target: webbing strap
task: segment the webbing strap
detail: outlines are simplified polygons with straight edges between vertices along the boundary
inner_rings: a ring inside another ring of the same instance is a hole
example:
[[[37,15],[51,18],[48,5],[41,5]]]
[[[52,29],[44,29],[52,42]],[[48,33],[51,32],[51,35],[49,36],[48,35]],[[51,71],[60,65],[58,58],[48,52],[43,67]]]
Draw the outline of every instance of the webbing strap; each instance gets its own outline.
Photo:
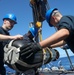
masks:
[[[4,47],[4,61],[8,63],[12,64],[16,63],[19,58],[19,56],[20,48],[15,48],[17,47],[12,46],[12,44],[14,40],[12,40],[9,44]],[[17,58],[17,59],[16,60],[16,58]]]
[[[27,63],[20,60],[18,60],[17,63],[23,66],[28,68],[32,68],[37,66],[37,67],[43,64],[41,63],[40,63],[32,65],[27,64]]]
[[[17,68],[15,64],[14,65],[13,63],[12,68],[18,72],[20,72]]]

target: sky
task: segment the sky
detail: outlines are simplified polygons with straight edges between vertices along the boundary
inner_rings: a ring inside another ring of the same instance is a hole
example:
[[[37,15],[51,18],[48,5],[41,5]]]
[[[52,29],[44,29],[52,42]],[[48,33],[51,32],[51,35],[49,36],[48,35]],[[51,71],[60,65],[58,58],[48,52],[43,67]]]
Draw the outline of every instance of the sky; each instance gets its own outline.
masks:
[[[29,4],[30,2],[30,0],[0,0],[0,26],[2,26],[3,22],[3,20],[2,20],[5,15],[9,13],[12,13],[16,15],[17,19],[17,23],[14,27],[10,32],[11,35],[15,35],[19,34],[24,35],[29,30],[29,26],[30,22],[33,22],[33,16],[32,9]],[[58,8],[59,10],[62,14],[63,15],[74,15],[74,0],[47,0],[50,7],[51,8]],[[53,26],[52,28],[50,27],[49,27],[48,23],[45,21],[44,20],[42,27],[42,38],[43,40],[49,37],[56,32]],[[64,57],[67,56],[64,50],[60,48],[56,48],[59,52],[60,53],[60,57]],[[70,56],[74,55],[71,51],[72,50],[68,50],[68,52]]]

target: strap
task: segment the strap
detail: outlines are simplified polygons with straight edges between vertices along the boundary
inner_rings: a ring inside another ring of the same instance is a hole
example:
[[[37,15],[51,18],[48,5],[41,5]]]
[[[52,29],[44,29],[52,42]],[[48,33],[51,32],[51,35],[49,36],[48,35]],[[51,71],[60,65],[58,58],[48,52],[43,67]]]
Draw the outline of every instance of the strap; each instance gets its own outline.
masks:
[[[40,63],[32,65],[27,64],[27,63],[20,60],[18,60],[17,63],[22,65],[23,66],[28,68],[39,67],[41,65],[43,64],[41,63]]]
[[[16,63],[19,58],[19,56],[20,48],[15,48],[17,47],[12,46],[12,44],[14,40],[12,40],[9,44],[4,47],[4,61],[8,63],[12,64]]]
[[[13,63],[12,68],[18,72],[21,72],[17,69],[16,64],[15,66]]]

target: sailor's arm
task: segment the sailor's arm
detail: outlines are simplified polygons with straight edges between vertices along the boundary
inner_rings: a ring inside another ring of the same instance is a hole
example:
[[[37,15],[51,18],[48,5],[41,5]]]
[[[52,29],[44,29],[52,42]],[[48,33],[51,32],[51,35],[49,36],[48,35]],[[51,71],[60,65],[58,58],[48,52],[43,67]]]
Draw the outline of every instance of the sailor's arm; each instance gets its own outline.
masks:
[[[64,29],[61,29],[51,36],[44,40],[40,42],[39,43],[42,48],[49,47],[54,44],[59,42],[65,39],[69,36],[70,32],[69,34],[69,30],[62,28]]]
[[[46,39],[38,43],[35,43],[33,42],[26,45],[25,44],[24,51],[25,52],[27,52],[29,50],[31,52],[36,53],[38,51],[42,50],[43,48],[50,47],[50,46],[63,40],[69,36],[69,31],[66,29],[62,29],[58,31],[50,37],[49,37]]]
[[[60,47],[66,44],[67,43],[63,40],[59,42],[49,46],[51,48]]]
[[[1,41],[6,40],[10,40],[15,39],[13,40],[18,39],[23,39],[23,36],[18,34],[18,35],[13,36],[0,34],[0,39]]]

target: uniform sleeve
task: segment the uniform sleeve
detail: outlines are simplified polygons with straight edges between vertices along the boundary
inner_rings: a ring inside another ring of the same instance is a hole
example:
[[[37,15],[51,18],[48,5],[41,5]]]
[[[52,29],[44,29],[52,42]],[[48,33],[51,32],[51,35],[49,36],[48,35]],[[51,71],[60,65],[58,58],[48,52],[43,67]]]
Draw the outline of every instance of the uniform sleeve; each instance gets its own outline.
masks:
[[[74,32],[74,29],[73,22],[71,21],[72,20],[67,17],[64,18],[64,20],[63,18],[59,24],[59,29],[60,29],[64,28],[69,30],[70,34],[73,30]]]
[[[2,30],[0,26],[0,34],[2,34]]]
[[[59,29],[65,28],[65,29],[69,30],[70,33],[72,29],[71,26],[67,23],[61,23],[61,26],[60,24]]]

